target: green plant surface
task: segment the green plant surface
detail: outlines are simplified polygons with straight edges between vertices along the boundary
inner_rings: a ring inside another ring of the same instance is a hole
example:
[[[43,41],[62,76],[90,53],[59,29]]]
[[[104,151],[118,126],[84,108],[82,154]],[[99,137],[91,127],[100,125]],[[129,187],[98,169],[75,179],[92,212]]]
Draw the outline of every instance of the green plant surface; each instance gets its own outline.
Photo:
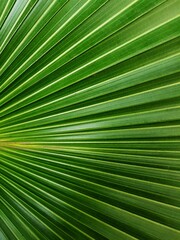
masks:
[[[9,0],[1,0],[0,12],[0,135],[1,185],[0,239],[5,240],[142,240],[180,240],[180,73],[180,2],[176,0]]]

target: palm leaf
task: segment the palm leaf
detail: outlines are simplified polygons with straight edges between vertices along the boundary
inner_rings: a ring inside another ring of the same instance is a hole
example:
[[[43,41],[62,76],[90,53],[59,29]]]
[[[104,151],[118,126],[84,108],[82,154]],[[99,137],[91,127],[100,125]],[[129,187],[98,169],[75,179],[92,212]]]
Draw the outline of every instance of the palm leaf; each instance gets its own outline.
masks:
[[[180,23],[179,12],[180,4],[178,0],[157,0],[153,1],[143,0],[60,0],[2,0],[0,8],[0,47],[1,51],[0,120],[0,151],[2,178],[1,221],[1,239],[16,240],[51,240],[60,239],[71,240],[100,239],[123,240],[178,240],[180,236],[180,201],[179,181],[180,159],[180,129],[179,125],[180,115],[179,49]]]

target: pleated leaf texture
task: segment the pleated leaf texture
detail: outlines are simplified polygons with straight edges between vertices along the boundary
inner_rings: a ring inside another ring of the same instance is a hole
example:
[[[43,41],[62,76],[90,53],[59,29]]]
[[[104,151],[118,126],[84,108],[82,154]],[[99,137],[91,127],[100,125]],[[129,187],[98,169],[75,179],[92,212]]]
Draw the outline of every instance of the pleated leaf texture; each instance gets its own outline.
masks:
[[[180,240],[180,92],[180,0],[0,0],[0,63],[1,67],[0,90],[0,149],[1,171],[1,240],[150,240]]]

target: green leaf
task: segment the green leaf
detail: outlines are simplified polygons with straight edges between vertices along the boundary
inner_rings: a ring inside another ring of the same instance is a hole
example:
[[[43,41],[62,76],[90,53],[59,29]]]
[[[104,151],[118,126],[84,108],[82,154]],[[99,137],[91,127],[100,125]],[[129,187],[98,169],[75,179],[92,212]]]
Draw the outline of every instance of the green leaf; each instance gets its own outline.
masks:
[[[180,2],[176,0],[157,0],[153,1],[143,0],[62,0],[24,0],[2,0],[0,8],[0,50],[1,54],[0,107],[0,153],[2,180],[1,203],[1,229],[0,238],[4,240],[82,240],[91,239],[106,240],[179,240],[180,234],[180,115],[180,85],[179,76],[180,54]]]

